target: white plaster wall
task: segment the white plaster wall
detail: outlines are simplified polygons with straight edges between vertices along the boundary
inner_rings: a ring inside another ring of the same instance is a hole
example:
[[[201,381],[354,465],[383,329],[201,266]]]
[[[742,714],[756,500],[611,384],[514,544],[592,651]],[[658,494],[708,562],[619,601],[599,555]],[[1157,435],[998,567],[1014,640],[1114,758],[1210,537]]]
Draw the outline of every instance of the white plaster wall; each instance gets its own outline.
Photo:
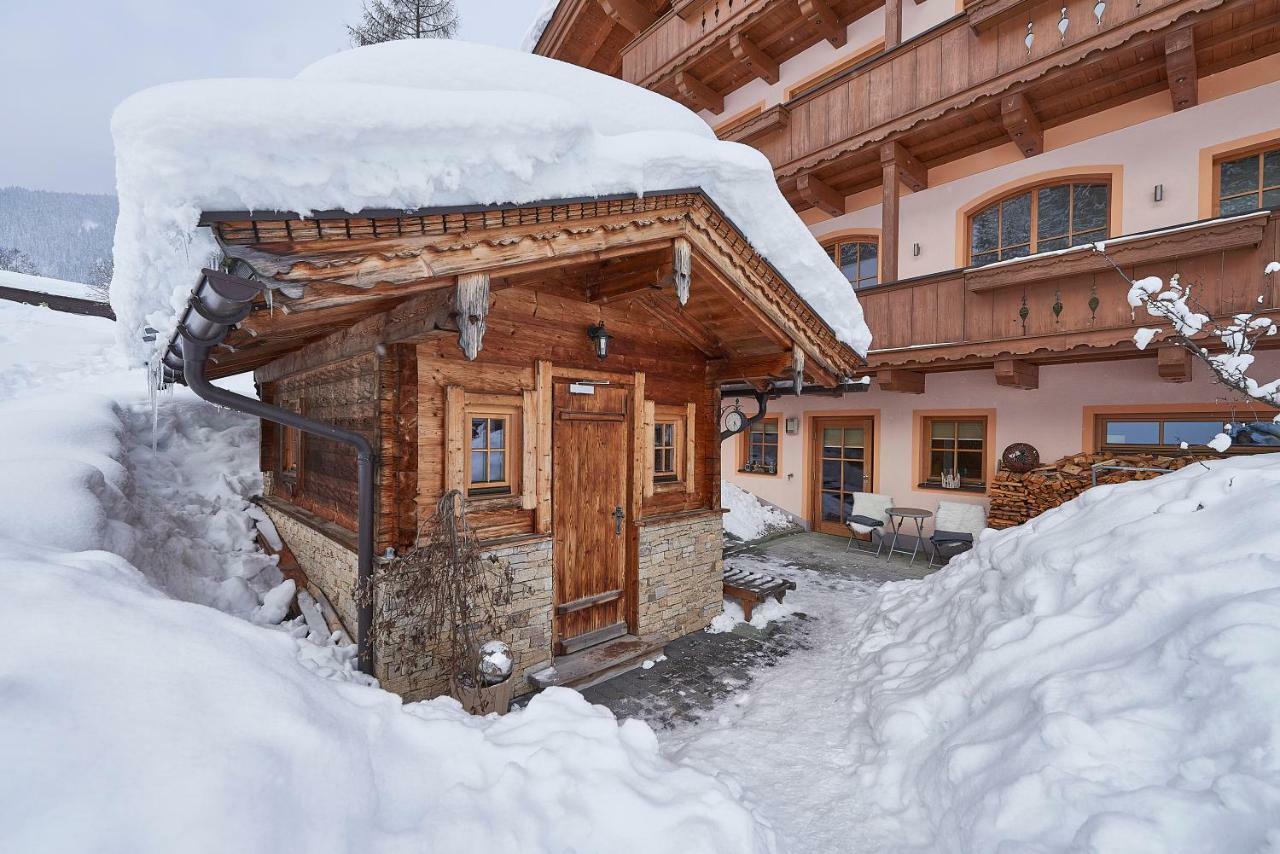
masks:
[[[873,452],[878,491],[892,495],[898,504],[934,509],[939,499],[987,503],[985,496],[946,490],[919,490],[913,478],[913,462],[920,453],[913,440],[914,413],[918,410],[965,409],[996,409],[994,454],[1014,442],[1029,442],[1039,450],[1042,461],[1049,462],[1082,451],[1086,406],[1164,404],[1231,405],[1219,386],[1210,383],[1207,369],[1195,364],[1192,382],[1171,384],[1158,379],[1154,358],[1040,367],[1037,390],[1022,390],[998,386],[991,370],[929,374],[925,394],[917,395],[880,391],[873,384],[870,391],[833,398],[817,396],[785,397],[770,402],[769,413],[780,417],[801,416],[800,433],[781,436],[781,470],[777,476],[739,473],[740,438],[735,437],[722,444],[722,472],[726,479],[802,518],[807,518],[806,494],[809,489],[810,417],[843,414],[875,415],[879,422],[879,445]],[[1280,376],[1280,352],[1271,351],[1259,355],[1256,376],[1267,378]],[[755,403],[744,399],[743,408],[751,413]],[[1257,411],[1265,418],[1272,414],[1264,408]]]
[[[1120,222],[1112,224],[1113,237],[1198,220],[1201,150],[1257,134],[1273,132],[1280,136],[1280,82],[1271,82],[1202,102],[1197,108],[1170,113],[1168,93],[1159,93],[1132,104],[1046,131],[1044,154],[1024,159],[1011,143],[931,170],[928,190],[904,196],[901,203],[899,277],[907,278],[955,268],[962,263],[964,246],[957,247],[958,216],[978,199],[1000,187],[1033,180],[1045,173],[1067,169],[1088,172],[1092,167],[1118,166],[1122,169]],[[879,190],[851,197],[851,203],[866,206],[840,217],[810,222],[816,237],[850,229],[880,230]],[[1202,100],[1259,78],[1280,79],[1280,57],[1272,57],[1202,81]],[[1091,130],[1118,124],[1119,129],[1089,137]],[[1153,201],[1153,187],[1163,185],[1163,202]],[[913,257],[912,245],[919,242],[922,254]]]

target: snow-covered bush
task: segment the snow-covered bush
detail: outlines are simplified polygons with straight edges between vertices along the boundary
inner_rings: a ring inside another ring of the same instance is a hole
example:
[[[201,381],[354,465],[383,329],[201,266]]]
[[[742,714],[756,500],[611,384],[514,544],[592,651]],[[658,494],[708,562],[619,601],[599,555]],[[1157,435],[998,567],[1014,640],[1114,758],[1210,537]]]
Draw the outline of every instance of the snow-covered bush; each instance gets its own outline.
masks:
[[[883,586],[859,618],[849,642],[845,711],[859,789],[869,794],[903,852],[1182,852],[1235,854],[1276,849],[1280,837],[1280,530],[1274,522],[1280,486],[1280,454],[1198,464],[1151,481],[1100,487],[1017,528],[981,537],[972,551],[928,578]]]

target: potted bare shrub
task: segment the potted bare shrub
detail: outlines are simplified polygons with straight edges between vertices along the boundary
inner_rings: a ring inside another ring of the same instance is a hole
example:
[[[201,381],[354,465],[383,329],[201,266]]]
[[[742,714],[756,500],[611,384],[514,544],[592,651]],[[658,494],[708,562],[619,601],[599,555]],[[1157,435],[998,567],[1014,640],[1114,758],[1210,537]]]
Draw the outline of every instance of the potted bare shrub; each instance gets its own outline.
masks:
[[[514,655],[501,639],[504,622],[500,610],[512,600],[512,578],[509,569],[494,557],[486,558],[467,522],[463,497],[453,489],[440,498],[433,516],[421,523],[415,547],[379,566],[367,595],[375,597],[374,635],[381,638],[399,637],[399,652],[413,669],[438,668],[448,675],[451,694],[473,714],[507,713],[514,690]]]

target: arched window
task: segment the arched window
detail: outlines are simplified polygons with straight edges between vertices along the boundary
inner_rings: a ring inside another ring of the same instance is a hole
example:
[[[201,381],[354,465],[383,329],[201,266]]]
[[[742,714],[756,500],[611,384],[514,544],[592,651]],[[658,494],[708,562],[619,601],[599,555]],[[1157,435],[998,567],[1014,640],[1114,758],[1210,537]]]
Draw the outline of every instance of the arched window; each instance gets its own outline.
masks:
[[[1110,184],[1103,179],[1078,179],[1073,181],[1051,183],[1021,190],[983,208],[969,217],[970,265],[977,266],[1038,253],[1064,249],[1110,237]]]
[[[842,240],[826,246],[827,252],[855,290],[861,288],[878,284],[878,244],[874,238],[862,237]]]

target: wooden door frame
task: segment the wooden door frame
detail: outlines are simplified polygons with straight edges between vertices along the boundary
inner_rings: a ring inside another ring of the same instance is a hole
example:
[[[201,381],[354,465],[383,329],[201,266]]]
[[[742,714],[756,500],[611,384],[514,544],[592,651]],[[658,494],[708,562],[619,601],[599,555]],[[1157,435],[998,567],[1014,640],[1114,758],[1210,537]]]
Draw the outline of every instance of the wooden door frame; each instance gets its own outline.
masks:
[[[591,380],[631,389],[626,421],[627,431],[625,473],[628,515],[626,527],[624,586],[626,601],[624,613],[628,631],[633,634],[639,630],[639,592],[638,569],[639,537],[642,506],[642,483],[638,473],[643,471],[643,413],[645,378],[644,372],[625,373],[594,369],[576,369],[568,366],[551,364],[549,374],[551,389],[550,399],[554,402],[554,386],[557,382],[566,383],[578,380]],[[554,585],[556,561],[554,529],[551,533],[552,547],[551,635],[549,639],[549,648],[554,658],[559,628],[559,618],[556,613],[557,591]],[[556,516],[554,503],[556,468],[554,457],[554,433],[550,438],[552,508],[550,515],[553,526]],[[549,416],[552,431],[556,429],[555,407],[552,401]]]
[[[821,452],[822,446],[820,432],[824,426],[831,426],[831,422],[842,422],[847,426],[852,422],[857,422],[866,429],[867,445],[864,455],[864,475],[869,475],[868,488],[859,491],[875,492],[879,475],[878,457],[879,437],[879,412],[844,412],[816,413],[808,418],[808,433],[809,447],[807,458],[809,465],[808,485],[805,491],[809,510],[810,530],[820,532],[822,506],[821,501]],[[865,470],[869,465],[870,471]]]

